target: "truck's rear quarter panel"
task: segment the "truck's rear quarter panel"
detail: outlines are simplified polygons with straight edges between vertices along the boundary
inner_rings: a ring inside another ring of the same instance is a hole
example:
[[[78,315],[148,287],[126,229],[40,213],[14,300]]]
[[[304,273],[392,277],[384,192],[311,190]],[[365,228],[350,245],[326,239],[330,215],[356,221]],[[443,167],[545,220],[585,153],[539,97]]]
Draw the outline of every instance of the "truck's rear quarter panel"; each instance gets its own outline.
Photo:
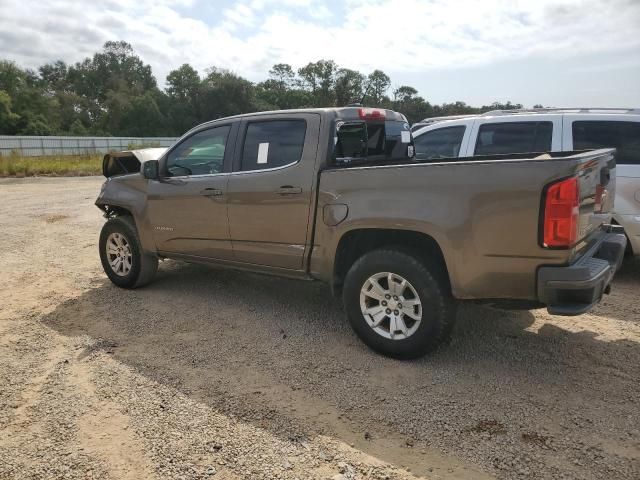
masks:
[[[552,250],[541,247],[539,240],[539,226],[543,187],[556,180],[578,174],[584,186],[582,229],[592,231],[597,221],[588,213],[589,203],[593,204],[592,184],[600,174],[598,166],[612,159],[612,150],[607,150],[563,159],[539,160],[464,161],[460,162],[350,168],[323,171],[320,182],[315,243],[311,261],[311,274],[326,280],[333,268],[333,260],[340,238],[350,230],[374,228],[412,230],[431,236],[441,248],[448,270],[454,295],[458,298],[501,298],[536,299],[536,269],[542,265],[558,265],[568,263],[585,242],[570,250]],[[323,220],[323,208],[330,204],[345,204],[349,208],[347,219],[335,226],[328,226]]]

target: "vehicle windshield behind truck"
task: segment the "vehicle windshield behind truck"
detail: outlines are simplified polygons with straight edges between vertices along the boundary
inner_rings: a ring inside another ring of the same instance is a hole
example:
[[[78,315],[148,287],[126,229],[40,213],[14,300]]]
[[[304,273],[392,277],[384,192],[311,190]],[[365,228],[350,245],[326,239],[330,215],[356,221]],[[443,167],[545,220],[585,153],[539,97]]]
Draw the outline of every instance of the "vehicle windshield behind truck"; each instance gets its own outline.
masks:
[[[347,164],[356,159],[362,161],[405,160],[413,155],[412,139],[409,129],[409,125],[405,122],[396,121],[374,122],[355,121],[338,124],[336,135],[335,158],[337,164]]]

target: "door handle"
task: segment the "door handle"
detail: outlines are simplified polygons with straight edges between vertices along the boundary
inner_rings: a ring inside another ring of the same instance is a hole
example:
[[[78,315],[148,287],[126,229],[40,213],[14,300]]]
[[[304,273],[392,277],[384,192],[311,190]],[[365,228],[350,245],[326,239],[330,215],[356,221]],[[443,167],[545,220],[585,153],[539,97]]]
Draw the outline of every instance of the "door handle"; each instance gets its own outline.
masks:
[[[280,195],[284,195],[301,194],[303,189],[299,187],[295,187],[287,185],[288,186],[283,186],[276,190],[276,193]]]
[[[200,194],[204,196],[210,196],[208,197],[215,196],[219,196],[223,195],[223,194],[222,190],[214,188],[206,188],[202,190],[201,189]]]

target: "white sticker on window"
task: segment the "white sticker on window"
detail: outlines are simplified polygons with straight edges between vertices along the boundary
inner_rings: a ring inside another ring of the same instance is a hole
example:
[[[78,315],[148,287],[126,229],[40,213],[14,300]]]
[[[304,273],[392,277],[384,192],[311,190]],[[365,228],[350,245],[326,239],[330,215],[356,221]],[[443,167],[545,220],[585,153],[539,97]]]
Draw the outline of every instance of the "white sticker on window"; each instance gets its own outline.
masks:
[[[410,132],[408,131],[401,131],[401,142],[404,143],[410,143]]]
[[[258,164],[265,164],[267,163],[268,155],[269,144],[268,142],[266,143],[260,143],[258,147],[257,165]]]

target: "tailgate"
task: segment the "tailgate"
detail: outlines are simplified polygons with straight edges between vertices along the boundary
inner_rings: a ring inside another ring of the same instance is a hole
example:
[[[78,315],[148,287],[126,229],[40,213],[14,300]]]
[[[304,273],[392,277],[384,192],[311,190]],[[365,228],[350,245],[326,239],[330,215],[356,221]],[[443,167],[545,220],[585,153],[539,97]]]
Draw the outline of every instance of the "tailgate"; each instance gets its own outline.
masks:
[[[579,223],[576,254],[582,251],[589,246],[589,239],[596,235],[604,224],[609,224],[611,220],[611,214],[614,205],[615,189],[615,149],[602,149],[575,156],[581,161],[575,166],[579,184]]]

